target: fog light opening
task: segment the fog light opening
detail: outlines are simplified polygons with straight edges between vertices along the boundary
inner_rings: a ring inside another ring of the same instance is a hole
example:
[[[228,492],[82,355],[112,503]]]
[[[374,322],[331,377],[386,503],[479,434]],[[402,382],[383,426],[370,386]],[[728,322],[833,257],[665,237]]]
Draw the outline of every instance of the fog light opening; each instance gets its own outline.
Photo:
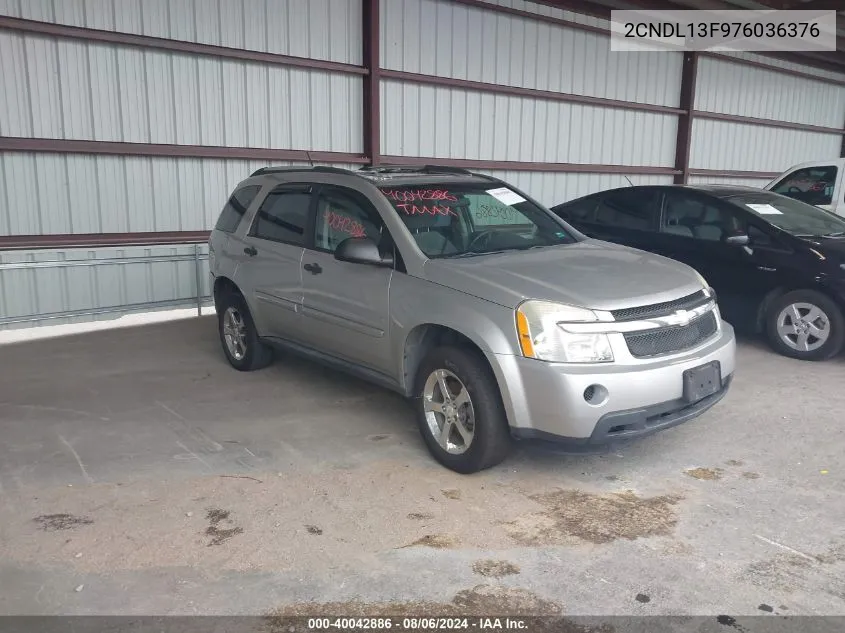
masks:
[[[595,406],[601,406],[608,400],[608,390],[603,386],[598,384],[594,384],[587,387],[584,391],[583,396],[585,401],[589,404]]]

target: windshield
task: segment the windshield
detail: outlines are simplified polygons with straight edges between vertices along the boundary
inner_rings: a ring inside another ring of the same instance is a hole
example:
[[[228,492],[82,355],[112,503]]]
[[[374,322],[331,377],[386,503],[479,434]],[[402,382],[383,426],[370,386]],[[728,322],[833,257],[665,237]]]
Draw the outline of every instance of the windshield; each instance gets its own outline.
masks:
[[[820,237],[845,235],[845,220],[829,212],[819,208],[784,196],[762,192],[754,192],[729,197],[730,201],[737,204],[771,224],[795,236]]]
[[[562,245],[578,241],[551,214],[506,187],[500,185],[446,184],[437,183],[414,186],[382,187],[381,192],[385,195],[399,215],[425,255],[432,258],[481,255],[496,252]]]

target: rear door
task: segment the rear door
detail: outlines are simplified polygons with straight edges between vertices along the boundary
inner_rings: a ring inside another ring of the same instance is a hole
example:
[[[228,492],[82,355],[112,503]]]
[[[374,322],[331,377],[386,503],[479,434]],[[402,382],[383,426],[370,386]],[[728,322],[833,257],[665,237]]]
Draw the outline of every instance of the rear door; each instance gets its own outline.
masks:
[[[591,237],[648,251],[652,250],[654,234],[658,231],[661,194],[659,189],[649,187],[614,190],[600,196],[593,216],[576,224],[576,228],[582,226],[585,233]]]
[[[234,281],[247,296],[260,335],[297,340],[302,336],[302,260],[312,206],[312,184],[285,184],[272,189],[259,206],[249,231],[239,246],[239,262]]]
[[[369,237],[385,248],[392,249],[392,242],[378,212],[368,198],[359,192],[343,187],[323,185],[316,194],[316,213],[302,262],[303,278],[303,313],[307,328],[304,341],[310,346],[323,352],[386,374],[391,375],[394,369],[388,340],[389,320],[389,287],[394,270],[390,268],[339,261],[333,257],[340,242],[352,237]]]
[[[766,189],[830,211],[842,210],[842,188],[843,170],[832,162],[827,164],[797,168],[791,171],[771,185]]]
[[[239,262],[243,259],[243,241],[233,237],[241,227],[241,223],[261,190],[261,185],[248,185],[237,188],[233,193],[221,212],[209,239],[209,269],[211,274],[224,276],[232,278]]]

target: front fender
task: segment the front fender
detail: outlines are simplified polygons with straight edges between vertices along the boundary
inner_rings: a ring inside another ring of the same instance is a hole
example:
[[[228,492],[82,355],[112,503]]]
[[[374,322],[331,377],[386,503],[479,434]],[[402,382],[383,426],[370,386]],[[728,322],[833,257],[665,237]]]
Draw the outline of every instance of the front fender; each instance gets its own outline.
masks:
[[[404,366],[405,347],[411,335],[422,326],[438,326],[454,330],[474,343],[493,365],[496,355],[512,355],[519,354],[514,313],[512,309],[427,281],[406,275],[394,275],[390,288],[392,356],[396,375],[408,394],[410,386],[406,384]]]

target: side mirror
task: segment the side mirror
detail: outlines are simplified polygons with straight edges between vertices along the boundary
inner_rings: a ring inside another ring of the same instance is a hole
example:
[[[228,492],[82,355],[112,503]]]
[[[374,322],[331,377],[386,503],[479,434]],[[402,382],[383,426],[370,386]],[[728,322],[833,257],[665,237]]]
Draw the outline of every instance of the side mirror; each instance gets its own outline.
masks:
[[[750,245],[750,239],[748,235],[737,235],[735,236],[730,236],[725,239],[725,243],[732,246],[739,246],[741,247]]]
[[[340,243],[335,251],[334,257],[338,260],[353,263],[389,267],[393,265],[393,257],[390,255],[382,255],[379,251],[378,247],[374,241],[368,237],[354,237],[346,239]]]

